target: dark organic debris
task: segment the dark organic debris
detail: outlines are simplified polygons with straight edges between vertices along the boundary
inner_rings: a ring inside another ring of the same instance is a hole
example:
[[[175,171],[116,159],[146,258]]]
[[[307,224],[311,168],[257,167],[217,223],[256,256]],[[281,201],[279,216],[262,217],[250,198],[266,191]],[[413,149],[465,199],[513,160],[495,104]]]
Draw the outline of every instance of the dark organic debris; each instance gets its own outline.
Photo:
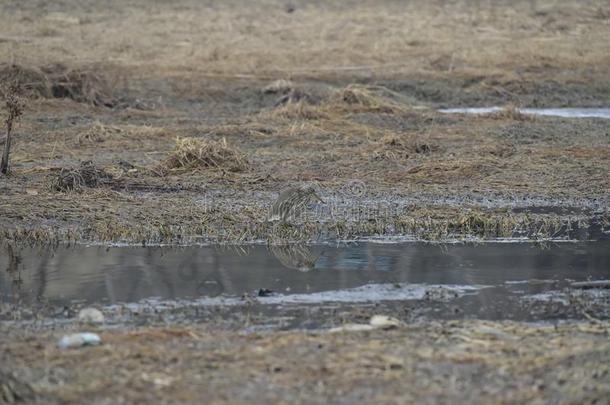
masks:
[[[56,191],[66,192],[67,191],[81,191],[86,188],[96,188],[113,179],[111,175],[103,170],[97,167],[90,161],[83,161],[78,167],[68,168],[62,168],[51,180],[51,188]]]
[[[257,294],[259,298],[260,297],[268,297],[274,294],[274,291],[270,289],[264,288],[260,288],[262,289],[259,289]]]

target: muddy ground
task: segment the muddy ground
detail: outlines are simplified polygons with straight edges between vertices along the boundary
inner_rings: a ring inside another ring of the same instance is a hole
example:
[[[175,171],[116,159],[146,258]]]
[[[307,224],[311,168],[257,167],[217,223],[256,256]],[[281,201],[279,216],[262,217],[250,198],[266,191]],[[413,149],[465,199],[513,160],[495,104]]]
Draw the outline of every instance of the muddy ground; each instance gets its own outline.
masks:
[[[239,305],[212,306],[152,300],[136,304],[103,306],[104,324],[88,324],[77,320],[78,304],[65,307],[49,317],[51,306],[30,314],[6,304],[2,310],[12,307],[13,320],[0,321],[0,402],[51,403],[193,403],[361,403],[382,402],[453,403],[460,400],[472,403],[519,403],[531,401],[545,403],[602,403],[610,396],[608,294],[588,290],[565,292],[571,296],[565,303],[558,301],[523,302],[523,310],[543,322],[488,321],[462,317],[456,309],[468,306],[434,293],[423,300],[369,304],[267,305],[255,293],[243,297]],[[62,336],[85,331],[97,333],[102,338],[102,346],[60,349],[56,345]],[[376,315],[390,315],[393,319],[371,329],[369,322]],[[493,300],[478,305],[501,314],[503,306]]]
[[[14,132],[9,176],[0,176],[0,241],[12,243],[107,242],[158,243],[294,241],[404,235],[433,240],[525,236],[534,238],[565,237],[584,239],[607,237],[610,202],[610,122],[602,119],[531,118],[515,111],[514,107],[609,107],[610,97],[610,7],[604,1],[499,1],[328,2],[241,0],[222,2],[60,1],[27,0],[0,4],[0,78],[3,86],[18,81],[26,109]],[[584,321],[554,327],[502,322],[417,323],[391,331],[336,334],[294,331],[259,333],[212,319],[186,327],[128,326],[101,330],[104,346],[62,353],[53,346],[63,331],[41,327],[24,330],[0,323],[0,401],[20,396],[29,402],[78,402],[87,397],[102,402],[188,401],[243,402],[398,402],[414,398],[423,402],[517,402],[534,401],[580,403],[608,398],[608,324]],[[324,203],[314,204],[292,224],[267,223],[267,210],[283,188],[307,183],[315,185]],[[436,108],[505,105],[503,112],[481,116],[444,115]]]

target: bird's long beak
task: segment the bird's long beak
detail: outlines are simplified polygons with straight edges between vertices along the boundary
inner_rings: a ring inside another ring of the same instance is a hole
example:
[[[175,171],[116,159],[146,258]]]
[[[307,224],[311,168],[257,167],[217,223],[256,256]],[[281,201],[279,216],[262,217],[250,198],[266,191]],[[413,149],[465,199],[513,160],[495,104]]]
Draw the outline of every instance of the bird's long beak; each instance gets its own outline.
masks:
[[[322,200],[320,196],[315,192],[313,192],[313,196],[321,203],[325,203],[324,200]]]

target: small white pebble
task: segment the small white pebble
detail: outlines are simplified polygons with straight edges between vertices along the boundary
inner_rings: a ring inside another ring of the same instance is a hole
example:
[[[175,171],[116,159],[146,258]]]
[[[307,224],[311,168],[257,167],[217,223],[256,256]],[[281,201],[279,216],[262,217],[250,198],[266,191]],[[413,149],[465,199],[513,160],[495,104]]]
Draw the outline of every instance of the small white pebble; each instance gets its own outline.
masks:
[[[389,329],[398,327],[400,326],[400,322],[398,319],[384,315],[375,315],[371,317],[369,324],[374,327],[377,328]]]

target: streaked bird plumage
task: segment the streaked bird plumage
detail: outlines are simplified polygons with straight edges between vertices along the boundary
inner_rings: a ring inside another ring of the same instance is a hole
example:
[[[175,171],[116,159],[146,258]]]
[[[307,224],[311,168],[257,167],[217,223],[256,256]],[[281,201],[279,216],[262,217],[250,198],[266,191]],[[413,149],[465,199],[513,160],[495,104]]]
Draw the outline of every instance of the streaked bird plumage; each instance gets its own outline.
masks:
[[[287,222],[295,219],[310,202],[316,200],[323,203],[324,202],[319,196],[314,188],[310,186],[303,187],[291,187],[282,191],[271,208],[268,218],[269,221],[276,221]]]

